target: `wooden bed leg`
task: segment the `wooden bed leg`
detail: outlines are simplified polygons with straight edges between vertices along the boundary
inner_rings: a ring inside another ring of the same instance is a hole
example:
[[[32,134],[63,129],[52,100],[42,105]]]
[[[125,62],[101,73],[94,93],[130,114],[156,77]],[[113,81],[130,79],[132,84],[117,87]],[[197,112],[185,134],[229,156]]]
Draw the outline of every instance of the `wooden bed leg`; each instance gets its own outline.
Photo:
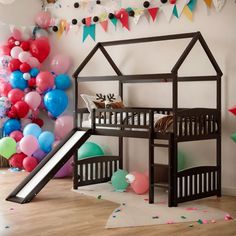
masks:
[[[119,137],[119,159],[120,157],[119,164],[119,169],[123,169],[123,138],[121,137]]]
[[[76,150],[75,154],[74,152],[73,167],[73,189],[77,189],[78,187],[78,182],[79,178],[78,173],[78,166],[77,162],[78,158],[78,151]]]
[[[154,146],[154,141],[151,137],[149,140],[149,202],[150,204],[154,203],[154,147],[153,144]]]
[[[217,168],[218,166],[217,175],[217,197],[221,197],[222,196],[221,191],[221,137],[218,137],[216,141],[217,161]]]

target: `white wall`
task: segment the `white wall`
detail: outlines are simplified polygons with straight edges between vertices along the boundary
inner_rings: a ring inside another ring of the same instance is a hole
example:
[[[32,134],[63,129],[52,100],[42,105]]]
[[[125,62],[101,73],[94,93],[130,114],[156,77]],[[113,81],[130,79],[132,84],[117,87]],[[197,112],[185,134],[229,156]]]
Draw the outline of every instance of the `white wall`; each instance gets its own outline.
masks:
[[[96,41],[103,41],[153,36],[158,35],[188,32],[201,31],[223,72],[222,101],[222,120],[223,124],[222,147],[223,177],[222,182],[225,191],[236,194],[235,172],[236,162],[235,154],[236,145],[230,138],[231,133],[236,132],[236,119],[226,110],[236,104],[236,82],[235,78],[236,72],[236,30],[235,26],[236,18],[236,4],[232,1],[228,1],[220,14],[212,10],[207,14],[203,1],[198,1],[197,8],[194,14],[194,21],[190,22],[183,15],[180,20],[173,18],[169,24],[162,12],[157,18],[157,22],[148,24],[144,17],[136,27],[132,22],[130,32],[118,26],[115,31],[112,24],[109,24],[108,33],[104,33],[100,26],[97,27]],[[127,46],[120,48],[108,48],[115,61],[124,74],[165,72],[169,72],[188,40],[182,40],[178,42],[153,43],[149,45]],[[171,106],[171,89],[170,84],[141,84],[125,86],[125,101],[128,105],[157,106]],[[68,53],[73,58],[74,64],[71,72],[79,65],[95,44],[92,40],[88,39],[83,45],[82,40],[82,29],[73,30],[59,40],[53,34],[52,38],[53,46],[52,53],[60,51]],[[180,105],[187,107],[196,106],[215,107],[215,100],[214,83],[191,83],[180,87]],[[33,16],[40,8],[40,1],[26,0],[20,0],[9,6],[0,5],[0,20],[17,25],[32,25]],[[147,140],[137,139],[126,139],[125,145],[126,167],[132,170],[139,170],[143,171],[147,169],[148,151]],[[208,142],[195,142],[181,145],[182,150],[187,154],[186,162],[188,166],[199,164],[213,164],[215,151],[213,140]],[[198,44],[189,57],[180,73],[185,74],[209,74],[214,72]],[[91,62],[85,71],[88,74],[111,74],[112,71],[99,53]],[[80,91],[84,93],[107,92],[117,92],[117,84],[109,83],[80,84]],[[76,16],[81,17],[83,13],[72,8],[53,9],[53,15],[70,20]],[[96,136],[95,140],[114,152],[116,148],[114,142],[116,138],[107,140]],[[158,151],[156,158],[162,162],[167,160],[166,152]],[[141,2],[128,1],[123,1],[124,6],[139,4]],[[61,0],[62,3],[70,4],[74,1]],[[6,35],[7,31],[1,31],[1,35]]]

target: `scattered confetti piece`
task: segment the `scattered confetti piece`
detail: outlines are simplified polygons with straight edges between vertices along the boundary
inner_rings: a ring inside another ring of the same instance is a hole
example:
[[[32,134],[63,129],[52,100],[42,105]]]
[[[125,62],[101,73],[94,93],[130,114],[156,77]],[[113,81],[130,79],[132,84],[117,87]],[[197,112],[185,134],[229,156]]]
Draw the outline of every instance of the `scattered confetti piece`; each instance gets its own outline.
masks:
[[[157,216],[153,216],[152,219],[159,219],[159,217]]]
[[[208,213],[208,210],[204,210],[201,212],[205,213]]]
[[[190,211],[197,210],[199,209],[192,207],[188,207],[190,208],[186,208],[186,210]]]
[[[114,212],[117,213],[121,211],[122,210],[118,209]]]
[[[113,218],[116,218],[115,214],[114,216],[113,214]]]
[[[203,222],[200,218],[197,222],[199,224],[203,224]]]
[[[208,224],[208,220],[202,220],[203,224]]]
[[[147,198],[145,198],[144,201],[149,201],[149,199]]]
[[[100,200],[102,197],[101,195],[98,195],[97,198],[98,199]]]
[[[17,168],[10,168],[9,171],[12,172],[21,172],[21,169]]]
[[[193,227],[195,225],[191,224],[187,227]]]
[[[14,208],[10,208],[11,211],[15,209]]]
[[[173,224],[175,223],[171,220],[169,220],[165,223],[169,224]]]
[[[127,203],[122,203],[123,206],[127,205],[125,204]]]
[[[159,201],[158,204],[166,204],[166,201]]]
[[[181,217],[182,219],[186,219],[188,217],[182,216]]]
[[[226,221],[233,220],[232,216],[230,214],[226,214],[224,218],[225,220]]]
[[[5,226],[5,230],[6,229],[10,228],[10,226]]]
[[[212,223],[216,223],[216,220],[212,219],[211,222]]]

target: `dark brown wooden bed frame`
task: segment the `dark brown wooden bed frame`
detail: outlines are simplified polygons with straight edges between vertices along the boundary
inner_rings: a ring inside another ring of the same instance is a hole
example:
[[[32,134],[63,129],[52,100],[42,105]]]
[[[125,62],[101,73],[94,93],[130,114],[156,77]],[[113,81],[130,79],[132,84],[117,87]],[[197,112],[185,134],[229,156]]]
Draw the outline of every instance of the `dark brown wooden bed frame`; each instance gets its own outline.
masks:
[[[221,197],[221,82],[222,72],[213,56],[200,32],[189,33],[125,40],[98,43],[92,50],[74,73],[75,83],[75,100],[74,127],[83,130],[88,130],[89,128],[83,127],[84,114],[89,112],[86,108],[78,108],[78,104],[79,88],[78,83],[82,82],[103,81],[118,81],[119,85],[119,94],[123,99],[123,85],[126,83],[145,83],[168,82],[172,83],[172,108],[151,108],[147,107],[141,108],[137,107],[120,109],[99,109],[93,110],[91,117],[92,135],[114,136],[118,137],[119,152],[117,156],[112,156],[94,157],[82,160],[78,160],[78,154],[74,154],[74,169],[73,188],[76,189],[81,186],[109,181],[113,173],[119,168],[123,169],[123,137],[141,138],[145,138],[149,140],[149,181],[150,185],[149,194],[149,203],[154,203],[154,187],[164,185],[161,183],[155,183],[155,176],[154,149],[157,147],[168,148],[168,181],[167,185],[168,189],[168,203],[169,207],[177,206],[178,203],[213,196]],[[184,39],[191,38],[190,42],[174,66],[170,73],[156,74],[123,75],[105,48],[118,45],[145,43],[158,41]],[[195,167],[178,171],[177,161],[178,151],[178,143],[200,140],[209,140],[211,139],[216,140],[216,166],[203,166]],[[216,81],[216,108],[178,108],[178,82]],[[178,76],[178,71],[197,41],[199,41],[216,72],[216,75],[196,76]],[[79,74],[98,50],[99,48],[117,75],[115,76],[102,76],[80,77]],[[163,133],[154,131],[154,113],[169,114],[173,114],[173,132],[167,132]],[[134,116],[138,117],[136,124],[135,121],[118,123],[117,118],[118,113],[120,117],[129,115],[134,121]],[[96,119],[97,114],[103,114],[105,119]],[[157,143],[158,140],[165,140],[166,144]],[[142,124],[140,122],[140,116],[144,116],[144,120]],[[113,114],[114,119],[110,118]],[[146,119],[147,115],[150,119]]]

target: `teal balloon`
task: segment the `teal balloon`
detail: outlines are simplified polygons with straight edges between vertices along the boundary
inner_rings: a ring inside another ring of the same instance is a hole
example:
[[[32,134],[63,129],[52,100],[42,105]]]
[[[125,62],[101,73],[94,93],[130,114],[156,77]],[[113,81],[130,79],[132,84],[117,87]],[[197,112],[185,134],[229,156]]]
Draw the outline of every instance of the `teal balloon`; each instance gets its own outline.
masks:
[[[235,142],[236,142],[236,133],[234,133],[231,135],[231,139]]]
[[[97,144],[93,142],[86,142],[79,148],[78,153],[78,159],[80,160],[85,159],[90,157],[99,156],[104,156],[104,152],[101,147]]]
[[[23,131],[24,136],[31,135],[36,136],[34,137],[38,138],[42,132],[41,128],[36,124],[32,123],[27,125],[26,125]]]
[[[47,92],[45,96],[44,97],[44,104],[46,108],[51,114],[51,115],[56,118],[64,112],[68,105],[68,98],[67,94],[64,91],[56,89],[54,90]]]
[[[186,168],[185,165],[186,156],[185,155],[182,151],[178,151],[178,171],[180,171]]]
[[[52,146],[55,140],[55,137],[53,133],[48,131],[45,131],[41,133],[38,138],[39,145],[42,150],[47,153],[48,153],[52,150]]]
[[[56,76],[55,80],[55,84],[57,89],[65,90],[70,88],[71,84],[71,81],[69,76],[65,74],[61,74],[57,76]]]
[[[12,88],[16,89],[15,88],[22,90],[23,90],[28,87],[28,83],[23,77],[23,73],[17,70],[17,71],[12,72],[10,76],[10,83],[12,87]]]
[[[3,127],[4,135],[8,135],[12,132],[17,130],[21,130],[21,124],[19,120],[15,119],[10,119],[5,122]]]
[[[126,189],[129,185],[129,184],[126,179],[126,177],[128,174],[128,172],[124,170],[122,170],[120,169],[113,173],[111,180],[111,183],[115,190],[118,191],[122,191],[126,190]]]

